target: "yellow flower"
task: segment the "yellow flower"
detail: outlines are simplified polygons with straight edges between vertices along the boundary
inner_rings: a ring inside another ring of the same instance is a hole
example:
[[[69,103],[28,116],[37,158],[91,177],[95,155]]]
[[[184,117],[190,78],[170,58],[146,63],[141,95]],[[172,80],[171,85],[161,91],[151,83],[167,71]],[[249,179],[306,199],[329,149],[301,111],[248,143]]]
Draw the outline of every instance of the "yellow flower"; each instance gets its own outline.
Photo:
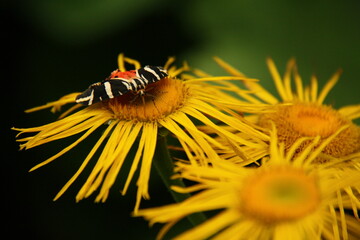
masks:
[[[54,200],[58,199],[76,179],[94,156],[97,151],[102,151],[88,178],[76,196],[77,201],[89,196],[95,191],[100,190],[95,200],[104,202],[107,198],[111,187],[115,181],[131,148],[135,145],[137,149],[123,189],[121,194],[125,194],[136,170],[141,169],[137,182],[138,187],[135,210],[139,207],[141,198],[149,199],[148,184],[152,162],[157,143],[158,129],[162,128],[166,129],[176,137],[188,154],[194,156],[189,159],[194,163],[205,157],[216,158],[216,153],[211,146],[212,144],[220,148],[226,148],[208,136],[199,131],[193,120],[210,127],[217,133],[236,139],[236,136],[213,123],[212,119],[217,119],[225,124],[230,125],[243,132],[249,131],[266,139],[266,135],[255,131],[247,125],[224,113],[211,104],[217,100],[216,93],[206,81],[220,81],[232,79],[245,79],[241,77],[219,77],[186,79],[186,81],[176,78],[187,69],[187,65],[177,68],[171,65],[175,59],[170,58],[164,66],[170,76],[148,86],[145,90],[147,95],[143,98],[131,93],[116,97],[109,100],[96,103],[81,109],[82,105],[76,104],[61,115],[59,120],[42,126],[30,128],[12,128],[22,134],[27,133],[34,134],[17,140],[22,143],[20,149],[29,149],[56,140],[83,133],[81,137],[55,155],[34,167],[30,171],[34,170],[56,159],[76,146],[96,130],[102,127],[103,132],[77,171],[56,196]],[[53,102],[28,110],[30,112],[51,107],[53,112],[59,110],[63,105],[75,102],[75,98],[80,93],[72,93]],[[140,63],[134,60],[119,54],[119,71],[126,71],[125,63],[133,65],[135,69],[141,68]]]
[[[247,120],[267,130],[271,129],[271,124],[274,122],[278,130],[278,137],[279,141],[285,144],[285,149],[289,149],[300,137],[321,137],[320,143],[325,140],[336,131],[343,126],[348,125],[349,127],[338,135],[323,151],[328,157],[319,157],[317,161],[322,162],[328,161],[330,157],[356,159],[360,159],[360,127],[353,123],[352,121],[360,117],[360,104],[343,107],[337,110],[323,102],[329,92],[334,86],[339,78],[341,71],[336,72],[330,79],[323,88],[319,91],[317,76],[311,76],[311,82],[309,86],[304,86],[301,77],[298,73],[294,58],[288,62],[284,76],[281,77],[274,63],[271,59],[267,59],[267,63],[278,93],[281,99],[278,99],[256,82],[245,82],[245,86],[253,92],[252,96],[244,95],[244,91],[232,83],[227,83],[228,90],[233,92],[247,102],[255,105],[260,104],[262,107],[264,103],[272,105],[272,111],[256,114],[251,113],[245,116]],[[234,76],[244,76],[243,74],[219,58],[215,58],[216,62],[228,72]],[[311,141],[309,140],[302,143],[297,151],[300,152],[309,145]],[[292,86],[292,80],[295,84],[295,90]],[[238,103],[243,104],[244,100]]]
[[[357,213],[360,207],[359,195],[360,177],[358,170],[347,168],[343,170],[336,168],[331,168],[320,165],[315,169],[312,163],[331,140],[340,134],[347,127],[342,127],[316,148],[314,148],[321,140],[317,137],[299,154],[294,158],[296,150],[300,144],[309,138],[299,138],[286,154],[283,143],[278,145],[277,134],[275,130],[271,133],[270,157],[263,160],[262,166],[257,168],[243,167],[228,161],[219,161],[215,167],[197,166],[178,163],[179,176],[197,183],[192,186],[184,188],[174,186],[173,190],[183,193],[198,192],[181,203],[178,203],[155,208],[141,209],[133,215],[142,216],[152,223],[167,223],[160,232],[157,238],[162,238],[170,228],[183,218],[197,212],[220,210],[211,218],[174,238],[178,240],[217,239],[272,239],[276,240],[289,239],[347,239],[352,237],[356,238],[360,236],[360,222]],[[356,217],[346,214],[344,208],[352,208]]]

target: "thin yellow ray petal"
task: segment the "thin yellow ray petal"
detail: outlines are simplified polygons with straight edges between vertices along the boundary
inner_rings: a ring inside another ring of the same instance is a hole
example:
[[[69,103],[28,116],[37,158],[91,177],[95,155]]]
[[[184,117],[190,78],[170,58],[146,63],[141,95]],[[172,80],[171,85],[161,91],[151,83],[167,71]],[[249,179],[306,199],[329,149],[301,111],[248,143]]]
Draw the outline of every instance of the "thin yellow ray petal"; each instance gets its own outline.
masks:
[[[207,73],[202,70],[198,69],[194,68],[196,69],[192,69],[192,72],[198,77],[210,77],[211,75]],[[187,79],[193,78],[193,76],[191,75],[187,75],[183,74],[187,77],[184,78]]]
[[[254,82],[251,82],[245,81],[245,83],[244,83],[249,89],[254,91],[256,95],[257,96],[264,101],[271,104],[276,104],[278,101],[275,97],[261,86],[261,85]],[[214,57],[214,60],[229,73],[235,76],[244,77],[244,74],[240,72],[227,63],[221,59],[217,57]]]
[[[229,106],[227,105],[234,106],[239,106],[239,107],[243,106],[256,109],[258,106],[254,107],[256,106],[252,103],[252,101],[256,102],[259,106],[260,107],[265,105],[258,100],[254,98],[253,97],[252,100],[247,100],[247,99],[251,99],[251,98],[247,98],[248,94],[246,93],[242,94],[240,89],[234,90],[234,94],[241,96],[244,99],[248,101],[244,101],[236,97],[233,97],[227,93],[218,90],[224,89],[224,88],[216,86],[212,86],[211,89],[207,88],[204,86],[196,86],[196,88],[194,87],[192,91],[192,93],[196,94],[198,100],[199,99],[209,102],[221,103],[224,106]],[[233,91],[233,89],[226,89],[226,91]]]
[[[53,199],[55,201],[60,197],[63,195],[63,194],[71,185],[78,177],[82,172],[85,168],[97,150],[103,142],[104,140],[117,123],[117,121],[113,121],[106,129],[102,135],[89,153],[79,168],[76,172],[62,188]]]
[[[167,70],[169,75],[172,76],[173,76],[174,73],[178,72],[177,68],[175,67],[177,66],[170,66]],[[184,79],[183,76],[182,79]]]
[[[186,141],[192,142],[192,139],[179,127],[177,123],[175,123],[172,119],[168,117],[169,118],[159,119],[159,124],[160,124],[172,133],[178,138],[184,140],[182,141],[188,142]]]
[[[303,137],[298,139],[295,141],[296,142],[292,144],[290,148],[287,152],[286,157],[286,162],[290,162],[292,159],[294,155],[299,148],[301,144],[303,144],[304,141],[310,140],[313,138],[309,137]]]
[[[137,183],[138,189],[135,206],[134,212],[135,212],[139,209],[141,198],[148,199],[150,198],[148,192],[148,185],[150,177],[151,167],[156,145],[157,137],[157,132],[158,128],[154,122],[150,122],[145,125],[144,128],[146,137],[145,138],[144,155],[142,160],[140,172],[139,177]]]
[[[26,113],[30,113],[41,110],[48,108],[53,107],[53,106],[55,102],[51,102],[47,103],[47,104],[35,107],[25,110]],[[61,104],[63,105],[67,104],[65,103]],[[58,102],[57,100],[56,102]]]
[[[293,98],[291,83],[291,74],[293,69],[295,65],[295,60],[296,59],[292,58],[288,61],[286,68],[286,70],[284,76],[284,89],[287,97],[290,102],[291,100],[292,102]]]
[[[203,223],[189,230],[174,238],[176,240],[190,240],[188,239],[196,240],[200,240],[205,239],[210,236],[228,226],[238,220],[239,216],[236,212],[231,210],[227,210],[220,213],[210,219],[209,219]]]
[[[134,66],[134,69],[140,69],[141,67],[141,65],[139,61],[126,57],[124,57],[124,61]]]
[[[231,198],[228,194],[228,192],[233,190],[232,188],[227,186],[225,185],[223,189],[219,191],[218,189],[210,189],[201,192],[190,198],[184,202],[182,207],[184,211],[190,214],[194,212],[198,212],[224,208],[231,204]],[[219,182],[215,182],[214,188],[221,188],[222,184],[219,184]],[[212,187],[210,182],[208,187]]]
[[[90,128],[94,125],[100,122],[103,124],[109,120],[109,119],[105,118],[105,119],[100,116],[85,121],[73,126],[73,123],[69,122],[68,124],[61,125],[56,129],[50,132],[46,131],[43,131],[36,135],[33,139],[29,140],[27,144],[26,145],[26,149],[32,148],[49,142],[75,135],[86,130]],[[55,131],[60,131],[58,132],[53,132]]]
[[[61,128],[61,130],[59,129],[59,132],[53,135],[46,137],[46,140],[51,141],[56,140],[61,138],[65,138],[76,134],[83,131],[98,122],[100,122],[105,123],[112,119],[105,115],[97,115],[84,120],[75,125],[69,121],[68,124],[63,124],[58,128],[62,127]]]
[[[168,71],[168,72],[171,77],[175,77],[184,72],[185,71],[191,70],[190,69],[190,68],[187,63],[188,62],[183,62],[183,65],[179,68],[170,68]]]
[[[190,178],[191,174],[192,175],[196,177],[192,180],[195,180],[198,182],[204,182],[206,177],[207,178],[212,179],[212,178],[217,179],[218,176],[222,176],[224,178],[237,178],[243,169],[244,168],[238,167],[234,167],[235,165],[233,163],[220,159],[219,162],[215,162],[218,164],[216,168],[214,167],[210,167],[207,165],[205,166],[191,165],[178,162],[176,170],[181,173],[182,176],[186,176],[186,178]],[[204,177],[202,178],[200,180],[200,177]],[[222,184],[224,183],[219,183]]]
[[[217,118],[221,121],[234,128],[242,132],[244,132],[250,135],[250,136],[254,136],[255,139],[260,139],[266,141],[270,138],[265,134],[260,132],[253,127],[239,120],[224,114],[207,104],[197,99],[189,99],[189,103],[193,104],[194,108],[201,112],[208,114],[213,117]]]
[[[254,93],[254,91],[240,89],[237,85],[231,82],[226,81],[222,81],[218,83],[227,87],[227,89],[223,89],[224,90],[231,91],[238,95],[242,98],[246,100],[249,102],[257,104],[262,104],[262,102],[250,95],[250,93]],[[223,95],[230,99],[234,99],[229,95],[224,93]],[[221,88],[217,86],[212,86],[212,88],[222,89]],[[209,91],[206,91],[206,92],[202,90],[203,93],[207,93]],[[211,96],[214,97],[213,93]],[[220,98],[218,99],[223,99],[221,98]],[[203,89],[202,87],[201,89]]]
[[[320,226],[322,227],[321,232],[321,233],[320,235],[319,233],[319,238],[316,239],[329,239],[333,240],[334,238],[332,230],[331,232],[332,228],[332,225],[331,227],[329,226],[325,226],[327,227]],[[321,234],[321,237],[320,236]]]
[[[143,153],[145,143],[147,135],[145,134],[144,133],[144,128],[139,142],[138,148],[129,172],[127,177],[126,182],[123,189],[121,193],[123,195],[125,195],[128,189],[129,185],[130,184],[134,174],[138,167],[141,157]]]
[[[175,58],[176,57],[169,57],[165,64],[164,65],[164,69],[168,69],[173,62],[174,64]]]
[[[349,231],[351,240],[356,239],[359,235],[360,237],[360,220],[348,215],[345,215],[346,221]]]
[[[236,91],[235,93],[242,98],[251,103],[256,104],[262,104],[262,102],[257,99],[254,97],[253,97],[248,93],[244,91]]]
[[[360,112],[357,112],[357,113],[350,116],[349,115],[349,119],[354,120],[360,118]]]
[[[242,111],[240,109],[243,109],[239,105],[239,110],[233,108],[230,109],[228,104],[224,103],[218,104],[214,102],[213,101],[212,105],[217,108],[221,111],[228,115],[229,115],[238,119],[245,120],[241,114],[244,111],[245,113],[245,110]],[[224,126],[224,128],[228,127],[229,126]],[[253,108],[253,106],[249,107],[252,108]],[[204,99],[199,99],[202,100]],[[251,122],[250,124],[252,124]],[[206,100],[205,101],[206,103]]]
[[[195,109],[183,109],[183,112],[199,120],[208,126],[213,127],[213,129],[217,130],[217,133],[222,132],[224,132],[224,130],[220,127],[219,127],[208,119],[207,117],[200,112]],[[221,149],[225,149],[226,148],[223,144],[219,142],[214,138],[206,134],[201,131],[199,131],[199,134],[210,143],[214,146]],[[181,119],[182,118],[178,118],[176,121],[182,125],[184,125],[188,128],[191,126],[189,125],[180,123]],[[197,132],[198,130],[195,125],[192,125],[193,129],[193,130]],[[187,115],[183,115],[181,116],[186,118],[186,121],[191,121],[190,119],[185,116]],[[225,132],[228,133],[226,130]]]
[[[267,58],[267,64],[270,72],[272,76],[276,87],[279,94],[283,101],[288,101],[289,99],[286,93],[284,85],[280,75],[275,65],[275,64],[271,58]]]
[[[294,69],[294,70],[296,90],[297,92],[297,98],[301,101],[305,100],[304,99],[303,85],[301,77],[298,73],[296,65]]]
[[[181,76],[181,80],[182,78],[185,82],[187,79],[193,79],[194,77],[194,75],[198,77],[201,77],[196,74],[194,69],[191,71],[195,74],[182,73]]]
[[[229,188],[226,188],[227,192],[223,191],[210,190],[199,193],[185,200],[179,204],[173,204],[161,207],[140,210],[134,213],[139,216],[144,216],[147,218],[152,218],[152,222],[165,222],[179,217],[179,215],[186,215],[198,212],[211,210],[224,208],[226,204],[229,204],[227,200],[229,197],[227,193],[233,189]]]
[[[343,107],[337,111],[339,112],[339,113],[351,120],[356,120],[354,119],[360,118],[360,104],[355,104],[357,105],[350,105]]]
[[[187,83],[199,82],[210,81],[217,81],[234,80],[238,80],[250,82],[257,82],[258,80],[259,79],[254,79],[242,77],[232,76],[222,76],[218,77],[209,77],[199,78],[189,79],[184,82]]]
[[[64,123],[69,121],[73,122],[78,121],[82,121],[87,118],[96,114],[89,114],[89,110],[88,109],[84,109],[80,111],[76,113],[75,113],[67,118],[61,119],[55,122],[36,127],[26,128],[12,128],[13,130],[20,131],[19,135],[18,133],[17,136],[17,137],[23,133],[40,132],[44,130],[50,131],[52,129],[56,128]]]
[[[294,159],[293,160],[293,165],[296,166],[303,166],[305,165],[304,162],[307,161],[313,157],[317,157],[320,152],[316,152],[318,153],[317,155],[313,154],[312,153],[319,149],[314,150],[315,147],[319,142],[321,138],[319,137],[321,136],[318,136],[313,139],[313,140],[306,148],[302,150],[300,154]]]
[[[231,148],[237,156],[241,158],[243,162],[243,164],[239,164],[239,166],[244,166],[248,165],[254,161],[252,160],[250,160],[245,152],[245,151],[242,150],[242,148],[229,139],[227,139],[229,144]]]
[[[212,240],[220,240],[224,239],[229,240],[238,240],[240,235],[241,236],[250,236],[252,237],[248,239],[271,239],[271,235],[267,234],[265,238],[260,236],[264,235],[264,228],[260,226],[256,226],[253,221],[246,220],[235,222],[228,228],[227,228],[212,238]]]
[[[317,100],[318,105],[319,104],[322,104],[325,99],[327,95],[333,87],[334,87],[338,80],[342,72],[342,70],[338,70],[330,79],[326,84],[321,91]]]
[[[184,217],[186,216],[182,216],[178,218],[165,224],[160,230],[156,237],[156,240],[160,240],[165,238],[164,237],[169,230],[179,221]]]
[[[94,123],[100,121],[105,122],[110,119],[102,114],[97,115],[99,116],[94,117],[93,118],[94,114],[88,115],[90,114],[76,114],[49,124],[43,125],[45,126],[38,127],[39,131],[33,138],[26,143],[26,149],[34,147],[47,142],[73,135],[91,127]],[[26,132],[30,132],[34,129],[27,129]]]
[[[235,84],[228,81],[216,81],[213,85],[206,82],[199,82],[193,83],[186,85],[191,89],[191,93],[198,98],[205,98],[210,100],[208,101],[229,102],[235,104],[246,104],[250,105],[249,101],[242,100],[248,97],[245,96],[249,96],[254,94],[254,92],[250,90],[246,89],[242,89]],[[244,98],[240,98],[235,95],[244,95]],[[262,102],[253,97],[251,97],[257,100],[260,104],[264,104]]]
[[[41,163],[38,164],[29,170],[30,172],[35,170],[42,166],[43,166],[51,162],[62,155],[67,152],[73,148],[79,143],[87,137],[99,127],[103,124],[101,123],[96,125],[95,125],[92,127],[84,134],[77,140],[73,143],[68,146],[58,153],[46,160]]]
[[[334,240],[340,240],[340,236],[338,222],[336,219],[337,218],[336,216],[336,212],[334,208],[334,206],[330,205],[329,204],[329,208],[332,219],[332,224],[333,234]]]
[[[77,109],[82,107],[82,106],[81,104],[77,104],[73,106],[66,111],[62,113],[59,117],[59,119],[61,119],[67,116],[71,113],[75,111]]]
[[[342,197],[340,191],[336,191],[337,195],[337,198],[338,210],[340,214],[340,221],[342,232],[342,239],[348,239],[347,227],[345,218],[345,214],[344,209]]]
[[[25,137],[20,139],[16,139],[16,142],[27,142],[33,139],[34,137],[32,136],[30,137]],[[20,146],[20,150],[25,149],[23,148],[27,149],[27,148],[26,144],[21,144]],[[16,130],[16,128],[12,128],[12,130]],[[22,133],[18,133],[17,136],[21,134]]]
[[[141,129],[143,124],[139,122],[135,124],[131,122],[127,122],[124,127],[125,130],[123,135],[121,137],[117,144],[118,146],[112,154],[113,158],[109,161],[107,167],[102,171],[105,173],[107,168],[110,167],[109,171],[106,174],[107,174],[103,183],[103,186],[107,184],[106,180],[107,182],[108,180],[111,186],[114,183],[117,176],[125,160],[127,155],[136,139]]]
[[[98,174],[90,187],[87,192],[85,196],[86,197],[90,196],[100,185],[102,185],[100,191],[95,200],[95,203],[107,198],[108,192],[105,188],[105,180],[108,176],[109,172],[115,161],[119,159],[118,152],[119,154],[119,149],[121,150],[123,146],[124,140],[125,138],[126,140],[131,131],[131,129],[129,126],[129,122],[124,122],[121,129],[120,129],[119,133],[115,133],[116,128],[112,134],[115,137],[108,140],[109,147],[109,151],[102,153],[98,161],[99,165]],[[124,159],[120,159],[120,161],[124,161]]]
[[[261,99],[265,102],[269,104],[276,104],[279,102],[277,98],[275,97],[269,92],[259,84],[251,82],[246,82],[245,84],[250,90],[254,91],[254,93],[257,97]]]
[[[277,130],[274,123],[272,121],[271,123],[272,127],[272,131],[270,133],[270,148],[269,150],[271,158],[273,161],[279,163],[281,160],[278,147],[278,143]]]
[[[127,122],[129,126],[126,126],[125,132],[123,138],[117,143],[118,145],[113,154],[111,159],[107,160],[107,163],[100,173],[100,175],[106,175],[103,181],[100,191],[95,200],[96,202],[100,201],[104,202],[108,195],[109,190],[114,183],[123,164],[129,151],[130,150],[140,131],[143,124],[139,122],[135,124],[131,122]]]
[[[145,138],[144,154],[143,158],[140,173],[140,175],[137,183],[139,187],[143,184],[147,186],[148,181],[150,176],[150,172],[152,160],[154,155],[156,145],[158,128],[157,124],[154,122],[148,122],[145,127],[145,132],[144,130]],[[147,194],[147,188],[144,188],[144,189]]]
[[[177,137],[184,148],[185,152],[189,147],[189,154],[190,150],[194,152],[197,157],[203,158],[205,157],[203,151],[200,146],[182,130],[176,122],[170,118],[166,118],[164,119],[159,121],[160,124],[167,129]],[[184,146],[184,145],[188,146],[188,148]],[[195,162],[192,163],[195,164]]]
[[[310,87],[308,86],[306,86],[304,92],[304,102],[310,102]]]
[[[315,103],[317,101],[318,85],[318,81],[316,76],[314,75],[312,75],[311,80],[310,90],[311,94],[311,102]]]
[[[360,220],[359,217],[359,209],[357,208],[360,208],[360,199],[358,199],[357,195],[356,197],[351,187],[347,187],[343,189],[350,198],[351,202],[351,208],[353,211],[355,218]]]
[[[268,103],[274,104],[278,102],[278,100],[268,92],[260,85],[254,82],[245,81],[245,83],[244,83],[249,89],[253,90],[258,97]],[[223,68],[229,73],[235,76],[244,77],[245,75],[237,70],[221,59],[217,57],[214,57],[214,60]]]
[[[200,132],[201,131],[197,130],[195,126],[189,118],[184,114],[179,114],[170,117],[177,123],[183,126],[192,138],[193,139],[191,142],[187,142],[187,145],[191,148],[189,149],[193,150],[197,157],[203,160],[205,157],[204,152],[210,159],[214,159],[218,157],[216,153],[206,140],[202,137],[204,135],[200,134]]]
[[[247,160],[245,161],[237,155],[234,155],[234,153],[222,154],[222,156],[223,158],[240,166],[246,166],[252,163],[255,163],[257,166],[260,163],[256,162],[260,159],[262,159],[266,156],[268,156],[268,150],[267,148],[261,149],[259,149],[255,151],[251,148],[244,148],[246,147],[242,148],[245,156],[246,156]]]
[[[236,76],[245,77],[245,75],[241,72],[236,69],[226,62],[220,58],[215,56],[215,57],[212,58],[216,61],[216,63],[219,65],[225,70],[232,75]]]
[[[17,132],[16,138],[20,136],[21,134],[25,133],[36,132],[40,132],[43,128],[43,126],[39,126],[39,127],[26,128],[22,128],[12,127],[11,130],[18,131],[20,132],[18,134]],[[16,141],[21,142],[25,141],[23,140],[23,139],[27,139],[30,137],[26,137],[26,138],[17,139]],[[50,125],[49,123],[48,125]],[[31,136],[30,138],[32,138]],[[26,141],[28,140],[25,140]]]
[[[196,159],[196,156],[194,157],[193,153],[187,143],[189,143],[182,140],[183,139],[178,139],[182,148],[182,149],[185,153],[189,161],[192,165],[197,165],[198,163]],[[202,165],[205,165],[205,163],[202,163]],[[194,152],[196,152],[195,150]],[[201,159],[203,159],[202,157]]]
[[[218,156],[215,151],[205,139],[203,136],[204,136],[204,134],[198,130],[191,120],[184,113],[179,113],[179,114],[170,117],[173,119],[184,127],[194,139],[196,143],[200,146],[210,159],[216,159]]]
[[[111,163],[110,161],[111,166],[104,181],[103,185],[106,185],[106,181],[109,181],[110,185],[114,183],[117,176],[125,160],[127,155],[134,143],[140,131],[143,126],[143,123],[139,122],[135,124],[136,123],[130,123],[130,122],[123,128],[126,128],[124,134],[118,143],[117,142],[118,146],[113,153],[114,158]]]
[[[102,180],[102,178],[99,174],[101,170],[104,166],[106,162],[106,159],[109,159],[115,150],[120,139],[124,132],[124,128],[125,122],[123,121],[119,121],[116,125],[109,138],[100,156],[92,170],[84,185],[81,188],[76,197],[77,202],[78,201],[85,197],[89,196],[92,192],[96,190]],[[95,183],[94,185],[94,181],[99,178],[101,178],[96,185]]]
[[[219,133],[240,143],[250,146],[259,147],[256,143],[248,141],[242,138],[240,138],[236,135],[224,130],[224,129],[210,121],[205,115],[193,108],[185,109],[184,107],[183,111],[187,114],[199,120],[205,124],[206,125],[212,128],[219,134]],[[226,120],[225,115],[223,115],[219,112],[218,116],[223,122],[227,123],[227,118]],[[206,112],[207,114],[211,114],[211,112]],[[238,120],[239,122],[242,120]]]
[[[334,138],[344,130],[348,128],[349,126],[350,125],[346,125],[341,127],[337,130],[337,131],[325,140],[314,150],[311,153],[306,161],[307,163],[311,163],[323,150]]]
[[[124,55],[125,54],[121,53],[118,55],[118,67],[121,72],[125,72],[126,71],[124,59]]]
[[[60,110],[61,106],[65,105],[66,104],[75,102],[75,100],[76,96],[80,94],[80,92],[76,92],[74,93],[68,94],[64,96],[58,100],[51,102],[47,103],[47,104],[36,107],[29,109],[25,110],[26,113],[30,113],[36,111],[48,108],[53,107],[52,112],[54,112],[58,110]]]
[[[298,240],[302,240],[304,239],[302,235],[303,234],[297,234],[295,229],[294,224],[288,224],[284,223],[286,224],[278,224],[275,228],[274,226],[273,240],[281,240],[285,239]]]
[[[208,186],[204,184],[198,184],[188,187],[184,188],[184,187],[175,186],[171,186],[171,189],[179,193],[189,193],[198,191],[203,190],[207,188],[208,188]]]

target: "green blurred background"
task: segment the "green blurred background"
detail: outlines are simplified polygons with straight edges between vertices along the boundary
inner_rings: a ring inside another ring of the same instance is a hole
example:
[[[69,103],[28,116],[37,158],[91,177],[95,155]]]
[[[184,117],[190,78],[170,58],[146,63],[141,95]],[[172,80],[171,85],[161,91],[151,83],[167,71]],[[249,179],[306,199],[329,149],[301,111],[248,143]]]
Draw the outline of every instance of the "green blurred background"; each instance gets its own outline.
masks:
[[[344,70],[341,80],[326,100],[337,108],[349,104],[359,103],[360,71],[360,2],[355,0],[291,1],[282,0],[264,1],[249,1],[190,0],[176,1],[154,0],[121,1],[111,0],[51,0],[33,0],[29,1],[3,1],[1,5],[3,90],[1,96],[3,111],[2,119],[6,140],[2,158],[4,193],[5,228],[14,238],[23,234],[32,239],[154,239],[160,226],[148,227],[147,222],[130,216],[134,203],[135,187],[123,198],[119,193],[122,181],[118,181],[105,204],[93,204],[94,196],[75,204],[75,195],[85,181],[89,168],[59,201],[53,202],[52,198],[75,172],[101,133],[97,132],[74,150],[52,163],[32,173],[27,172],[31,167],[56,153],[72,142],[75,138],[66,139],[27,151],[18,152],[18,144],[14,142],[15,133],[10,131],[10,127],[29,127],[41,125],[56,120],[57,116],[45,111],[25,115],[24,110],[56,99],[68,93],[83,90],[90,84],[101,80],[117,67],[117,55],[121,52],[132,58],[140,60],[143,64],[162,65],[169,56],[176,56],[179,64],[185,60],[192,66],[203,69],[212,74],[225,73],[212,61],[212,56],[218,56],[229,62],[249,76],[260,78],[265,86],[274,90],[264,59],[271,55],[282,72],[289,57],[296,57],[301,74],[307,82],[313,72],[320,78],[320,87],[339,67]],[[155,172],[152,176],[150,191],[152,200],[143,202],[143,207],[154,206],[172,202]],[[182,227],[188,227],[185,222]]]

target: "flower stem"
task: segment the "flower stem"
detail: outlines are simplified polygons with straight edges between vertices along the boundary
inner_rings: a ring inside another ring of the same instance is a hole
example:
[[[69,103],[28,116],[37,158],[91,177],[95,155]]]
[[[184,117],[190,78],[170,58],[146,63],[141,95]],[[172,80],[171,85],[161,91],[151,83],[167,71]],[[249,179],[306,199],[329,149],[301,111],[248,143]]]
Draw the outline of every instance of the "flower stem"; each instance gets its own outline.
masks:
[[[156,148],[153,163],[162,180],[171,194],[173,198],[177,202],[181,202],[190,197],[191,195],[188,193],[179,193],[174,191],[169,188],[173,185],[182,187],[186,187],[184,183],[181,178],[174,179],[170,178],[174,175],[174,165],[168,149],[166,136],[167,134],[163,132],[159,131]],[[206,219],[205,214],[201,213],[195,213],[187,216],[188,220],[195,226],[205,221]],[[161,130],[163,129],[158,129]]]

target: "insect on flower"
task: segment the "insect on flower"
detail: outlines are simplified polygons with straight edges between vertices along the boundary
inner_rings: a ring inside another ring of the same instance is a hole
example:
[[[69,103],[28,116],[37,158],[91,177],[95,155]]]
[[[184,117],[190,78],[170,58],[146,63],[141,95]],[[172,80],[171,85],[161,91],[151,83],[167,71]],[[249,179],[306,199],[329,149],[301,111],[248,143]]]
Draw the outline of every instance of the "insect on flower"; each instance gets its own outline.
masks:
[[[68,137],[82,134],[79,138],[51,157],[33,167],[32,171],[50,163],[71,150],[101,128],[103,132],[99,137],[95,145],[89,149],[89,153],[74,174],[53,199],[55,200],[62,196],[77,179],[84,174],[84,170],[93,167],[85,182],[75,197],[77,202],[97,192],[95,202],[105,202],[108,198],[113,187],[121,172],[127,176],[121,192],[122,196],[126,194],[131,184],[136,180],[137,191],[134,212],[138,211],[142,199],[149,199],[149,182],[153,167],[153,160],[157,158],[156,148],[166,142],[158,141],[160,129],[167,129],[179,142],[194,163],[203,156],[207,156],[211,159],[218,158],[212,143],[218,148],[221,144],[213,141],[197,129],[197,124],[208,126],[210,130],[225,136],[233,137],[233,142],[237,141],[238,137],[217,125],[212,120],[219,121],[227,126],[231,125],[236,131],[263,134],[251,126],[238,121],[226,113],[227,106],[219,104],[219,95],[226,103],[234,98],[224,94],[207,81],[213,81],[221,83],[227,80],[245,80],[245,77],[231,76],[205,77],[201,78],[197,77],[184,78],[182,74],[190,69],[185,63],[182,67],[171,66],[175,59],[171,57],[162,67],[141,67],[141,63],[119,53],[118,62],[119,70],[114,71],[108,78],[101,82],[93,84],[83,93],[70,93],[57,100],[27,111],[31,112],[50,107],[54,110],[59,110],[63,105],[76,102],[91,106],[78,109],[79,104],[71,107],[57,120],[39,127],[21,128],[12,128],[22,134],[32,134],[18,139],[21,149],[28,149]],[[129,64],[135,71],[127,71],[124,64]],[[137,149],[133,158],[129,157],[130,152]],[[141,97],[141,91],[150,98]],[[142,99],[142,106],[139,95]]]
[[[104,80],[100,82],[94,83],[89,86],[87,90],[80,94],[76,98],[76,102],[86,105],[91,105],[95,103],[116,97],[127,93],[131,91],[135,92],[141,96],[145,95],[144,90],[148,84],[154,83],[168,76],[167,71],[161,67],[157,66],[146,66],[139,69],[122,72],[118,69],[112,72],[109,77]]]

